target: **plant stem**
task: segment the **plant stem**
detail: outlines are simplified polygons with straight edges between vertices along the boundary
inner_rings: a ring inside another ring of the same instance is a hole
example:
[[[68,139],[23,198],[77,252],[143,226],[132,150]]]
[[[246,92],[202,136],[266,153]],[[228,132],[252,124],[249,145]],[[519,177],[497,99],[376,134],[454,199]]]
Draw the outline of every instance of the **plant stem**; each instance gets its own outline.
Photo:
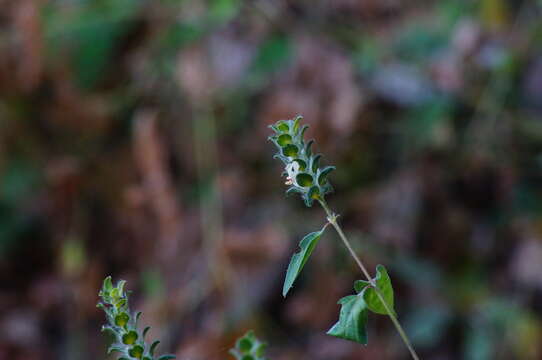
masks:
[[[379,288],[377,287],[375,282],[360,259],[356,254],[337,221],[337,215],[331,211],[324,199],[320,199],[319,201],[326,213],[328,221],[330,222],[337,232],[339,236],[359,267],[369,283],[374,288],[377,295],[382,303],[394,325],[414,360],[420,360],[404,330],[398,320],[396,315],[390,308],[385,300],[383,295]]]

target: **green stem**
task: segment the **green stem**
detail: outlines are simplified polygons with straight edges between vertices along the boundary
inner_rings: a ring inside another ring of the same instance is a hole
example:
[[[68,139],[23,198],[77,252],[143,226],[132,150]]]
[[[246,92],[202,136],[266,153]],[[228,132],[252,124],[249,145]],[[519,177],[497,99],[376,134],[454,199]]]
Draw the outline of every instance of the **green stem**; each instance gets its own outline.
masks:
[[[392,321],[396,329],[409,351],[414,360],[420,360],[414,349],[409,339],[394,313],[390,308],[385,300],[383,295],[364,265],[353,249],[337,221],[337,215],[332,212],[325,201],[322,198],[319,202],[327,214],[327,218],[337,232],[339,236],[359,267],[369,283],[374,289]]]

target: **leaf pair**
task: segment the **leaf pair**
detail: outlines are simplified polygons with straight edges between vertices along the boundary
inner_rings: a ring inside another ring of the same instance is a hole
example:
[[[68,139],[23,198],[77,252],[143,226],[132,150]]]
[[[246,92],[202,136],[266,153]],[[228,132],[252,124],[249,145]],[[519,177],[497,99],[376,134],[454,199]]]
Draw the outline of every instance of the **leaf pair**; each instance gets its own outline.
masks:
[[[389,314],[387,308],[395,317],[394,302],[394,293],[390,278],[384,266],[378,265],[376,268],[376,276],[373,281],[378,290],[373,287],[369,281],[359,280],[355,281],[354,286],[357,295],[351,295],[341,298],[338,303],[341,305],[339,320],[327,333],[329,335],[352,341],[366,345],[368,341],[366,327],[369,310],[375,313],[385,315]],[[300,241],[299,246],[300,250],[293,255],[288,267],[283,287],[283,296],[286,297],[293,284],[301,272],[315,248],[326,227],[325,225],[321,230],[308,234]]]
[[[341,305],[339,320],[326,334],[366,345],[368,340],[366,327],[369,310],[375,313],[385,315],[389,315],[386,306],[395,317],[394,302],[394,295],[391,280],[384,266],[378,265],[376,269],[378,273],[373,280],[378,290],[373,287],[368,281],[359,280],[354,283],[354,288],[358,295],[351,295],[341,298],[338,303]],[[385,301],[386,307],[382,301]]]

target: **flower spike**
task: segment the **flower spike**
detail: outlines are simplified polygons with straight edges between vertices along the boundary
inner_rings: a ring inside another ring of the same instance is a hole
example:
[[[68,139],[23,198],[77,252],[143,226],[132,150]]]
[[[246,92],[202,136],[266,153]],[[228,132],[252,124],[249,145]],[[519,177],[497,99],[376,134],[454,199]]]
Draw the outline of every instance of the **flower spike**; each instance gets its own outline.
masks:
[[[104,280],[101,291],[99,293],[100,300],[96,307],[103,309],[109,324],[103,327],[101,331],[108,331],[114,336],[114,343],[108,348],[108,353],[115,352],[119,352],[118,359],[121,360],[133,359],[150,360],[160,360],[175,359],[174,355],[163,355],[159,357],[154,357],[154,350],[159,341],[155,341],[150,347],[145,341],[144,338],[150,327],[146,327],[141,333],[137,326],[138,319],[141,313],[135,313],[130,312],[128,301],[128,294],[124,287],[126,282],[122,280],[118,282],[114,287],[110,276]]]
[[[314,140],[304,141],[304,133],[308,129],[308,125],[300,125],[303,116],[298,116],[291,120],[280,120],[269,127],[276,133],[268,138],[276,145],[278,152],[274,157],[281,160],[285,166],[285,173],[286,178],[285,185],[290,187],[286,190],[287,195],[294,193],[299,193],[307,206],[311,207],[314,200],[323,200],[326,195],[334,190],[327,178],[328,174],[336,168],[331,165],[320,169],[319,160],[322,154],[313,154],[311,148]]]

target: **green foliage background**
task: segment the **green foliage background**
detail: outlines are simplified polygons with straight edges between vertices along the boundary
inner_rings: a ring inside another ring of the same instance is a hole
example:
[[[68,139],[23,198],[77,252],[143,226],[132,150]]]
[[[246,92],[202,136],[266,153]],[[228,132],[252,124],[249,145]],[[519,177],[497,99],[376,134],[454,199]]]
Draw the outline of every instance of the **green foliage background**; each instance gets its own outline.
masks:
[[[323,236],[285,300],[280,293],[289,259],[303,235],[322,227],[326,219],[318,208],[307,209],[297,198],[285,199],[281,168],[274,160],[267,125],[302,114],[311,126],[306,136],[317,139],[317,151],[325,154],[324,162],[338,168],[328,176],[336,191],[325,198],[341,215],[341,222],[370,268],[383,263],[393,280],[397,312],[422,358],[485,359],[539,359],[542,355],[542,281],[542,167],[542,76],[540,4],[535,1],[480,0],[401,1],[83,0],[0,0],[0,359],[94,359],[104,357],[108,345],[99,330],[104,317],[94,305],[104,276],[126,279],[134,291],[131,307],[144,312],[143,322],[152,325],[150,337],[162,339],[161,347],[184,359],[225,359],[236,338],[251,328],[269,344],[269,359],[401,359],[407,356],[388,319],[376,315],[369,319],[370,345],[363,347],[323,334],[339,317],[338,299],[352,293],[351,284],[361,276],[331,231]]]

